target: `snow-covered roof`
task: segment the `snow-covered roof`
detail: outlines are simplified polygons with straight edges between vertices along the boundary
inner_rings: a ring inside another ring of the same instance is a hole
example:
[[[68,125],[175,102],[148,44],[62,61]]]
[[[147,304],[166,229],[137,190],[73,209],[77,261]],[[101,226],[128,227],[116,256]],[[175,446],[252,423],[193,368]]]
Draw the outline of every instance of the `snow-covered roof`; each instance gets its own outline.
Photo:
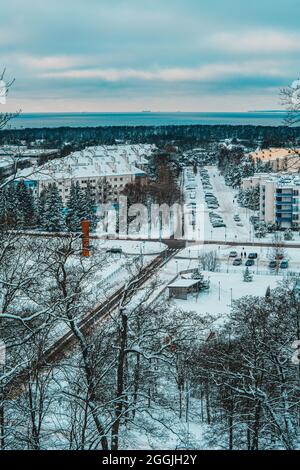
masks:
[[[191,287],[194,285],[198,284],[200,281],[199,279],[185,279],[181,278],[168,285],[168,287],[172,287],[187,288]]]
[[[0,167],[3,168],[7,168],[12,166],[13,162],[11,159],[7,158],[1,158],[1,155],[0,157]]]
[[[255,151],[250,153],[250,156],[256,160],[257,159],[261,160],[262,161],[270,161],[279,159],[283,159],[289,157],[299,157],[299,153],[298,155],[299,150],[295,150],[284,148],[270,148],[268,149],[258,149]]]
[[[14,145],[2,145],[4,146],[0,146],[0,155],[15,156],[22,156],[31,157],[45,155],[50,155],[58,152],[58,149],[42,149],[40,148],[28,149],[27,146],[21,145],[20,146]]]
[[[137,175],[142,176],[147,174],[143,170],[137,167],[137,165],[142,165],[147,162],[146,156],[151,154],[154,146],[150,145],[146,145],[142,146],[138,145],[119,145],[117,146],[105,146],[89,147],[81,151],[77,151],[62,159],[55,159],[45,164],[41,169],[37,169],[33,174],[32,168],[24,169],[18,173],[18,178],[29,178],[32,180],[67,179],[86,178],[129,175]]]

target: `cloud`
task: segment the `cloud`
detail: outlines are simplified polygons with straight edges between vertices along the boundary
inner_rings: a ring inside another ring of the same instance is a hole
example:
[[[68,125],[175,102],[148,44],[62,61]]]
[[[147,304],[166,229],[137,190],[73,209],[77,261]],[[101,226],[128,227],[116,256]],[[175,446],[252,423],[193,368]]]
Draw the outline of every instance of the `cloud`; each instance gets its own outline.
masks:
[[[220,81],[229,76],[262,76],[271,77],[286,76],[285,70],[276,63],[263,61],[254,61],[256,62],[214,64],[206,65],[194,68],[164,68],[151,71],[136,69],[75,69],[60,71],[54,71],[44,72],[39,75],[43,78],[48,78],[83,79],[99,79],[110,82],[116,82],[124,80],[133,79],[149,81],[159,80],[168,82],[201,81]]]
[[[209,44],[217,49],[230,53],[253,53],[258,54],[296,52],[300,51],[300,35],[295,33],[285,33],[269,30],[254,30],[243,32],[239,31],[233,32],[220,32],[213,35],[208,41]]]
[[[51,109],[59,102],[62,110],[67,101],[72,104],[72,110],[82,103],[87,103],[85,110],[98,107],[103,110],[100,100],[105,100],[105,109],[125,108],[129,102],[138,102],[138,109],[152,108],[151,100],[155,100],[160,109],[169,108],[172,101],[175,109],[180,96],[180,108],[187,110],[204,100],[208,110],[210,100],[217,109],[216,95],[221,106],[241,106],[242,98],[254,108],[262,106],[262,96],[271,94],[269,90],[273,86],[274,108],[278,107],[277,88],[290,83],[299,76],[299,65],[300,37],[297,11],[299,0],[253,0],[249,3],[238,0],[139,0],[89,0],[85,2],[78,0],[53,0],[49,3],[36,0],[11,0],[1,5],[0,28],[0,69],[6,65],[8,76],[17,78],[7,103],[10,107],[14,96],[26,112],[43,104],[45,112],[50,108],[45,96],[52,100]]]
[[[28,68],[39,69],[67,69],[75,66],[82,65],[87,62],[83,57],[77,56],[71,56],[73,55],[68,56],[47,56],[43,57],[27,56],[23,56],[18,59],[22,64]]]

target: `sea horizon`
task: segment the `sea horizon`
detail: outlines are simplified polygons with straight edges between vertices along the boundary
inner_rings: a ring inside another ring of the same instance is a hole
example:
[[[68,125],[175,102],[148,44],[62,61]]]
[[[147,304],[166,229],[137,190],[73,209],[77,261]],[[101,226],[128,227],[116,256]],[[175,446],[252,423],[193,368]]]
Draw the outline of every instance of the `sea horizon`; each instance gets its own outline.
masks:
[[[11,120],[10,124],[10,128],[21,129],[19,128],[68,127],[129,126],[159,126],[182,125],[244,125],[279,126],[284,124],[285,111],[277,110],[256,110],[258,111],[236,112],[160,112],[152,111],[128,112],[42,112],[22,113]]]

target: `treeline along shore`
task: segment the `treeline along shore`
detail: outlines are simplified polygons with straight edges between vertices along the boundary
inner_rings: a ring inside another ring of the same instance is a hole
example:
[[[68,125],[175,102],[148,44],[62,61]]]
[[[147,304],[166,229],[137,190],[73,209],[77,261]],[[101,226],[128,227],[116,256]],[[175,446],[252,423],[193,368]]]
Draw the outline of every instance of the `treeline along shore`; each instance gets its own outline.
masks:
[[[292,128],[284,126],[228,125],[169,125],[165,126],[110,126],[88,127],[68,127],[46,128],[30,128],[18,129],[8,128],[0,131],[0,144],[15,144],[21,141],[31,142],[37,140],[44,140],[48,145],[54,142],[58,144],[63,144],[66,142],[75,142],[112,144],[122,141],[126,141],[134,143],[170,141],[184,141],[193,143],[198,142],[209,142],[232,138],[248,141],[258,141],[262,143],[266,146],[277,146],[286,145],[288,141],[297,141],[300,137],[300,126]]]

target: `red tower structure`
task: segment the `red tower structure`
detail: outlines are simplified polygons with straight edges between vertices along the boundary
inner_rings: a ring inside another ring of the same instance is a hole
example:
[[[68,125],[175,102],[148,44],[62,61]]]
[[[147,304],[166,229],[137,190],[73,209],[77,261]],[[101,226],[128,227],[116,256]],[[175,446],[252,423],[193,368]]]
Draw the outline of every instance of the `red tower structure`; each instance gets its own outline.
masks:
[[[90,222],[87,220],[83,220],[81,224],[82,226],[82,256],[85,257],[89,257],[90,255]]]

